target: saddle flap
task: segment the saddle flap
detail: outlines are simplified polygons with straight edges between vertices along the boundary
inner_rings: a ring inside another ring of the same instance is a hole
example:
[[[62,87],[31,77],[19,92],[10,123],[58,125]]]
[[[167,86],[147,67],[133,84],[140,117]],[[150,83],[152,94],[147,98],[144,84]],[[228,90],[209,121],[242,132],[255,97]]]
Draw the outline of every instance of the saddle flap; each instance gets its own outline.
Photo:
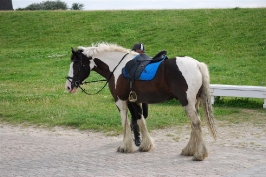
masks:
[[[146,60],[139,62],[141,61],[136,60],[132,59],[134,60],[131,60],[126,64],[125,69],[127,77],[132,80],[132,79],[137,80],[142,72],[145,68],[146,65],[150,63],[150,61],[148,60],[144,61]]]

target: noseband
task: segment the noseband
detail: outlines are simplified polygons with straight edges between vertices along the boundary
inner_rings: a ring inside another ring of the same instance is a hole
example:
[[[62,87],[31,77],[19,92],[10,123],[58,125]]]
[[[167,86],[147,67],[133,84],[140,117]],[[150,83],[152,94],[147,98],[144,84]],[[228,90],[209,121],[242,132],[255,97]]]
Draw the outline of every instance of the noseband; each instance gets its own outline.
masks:
[[[79,77],[78,75],[78,79],[76,79],[73,77],[67,76],[66,78],[71,84],[72,90],[73,86],[74,86],[81,89],[82,91],[83,92],[88,95],[93,95],[97,94],[104,89],[107,84],[111,78],[114,72],[119,65],[123,60],[129,53],[126,53],[122,58],[114,69],[111,73],[108,79],[106,80],[102,80],[86,82],[81,82]],[[86,90],[82,88],[81,85],[94,82],[98,82],[99,81],[106,81],[105,85],[98,91],[96,93],[92,94],[89,93],[85,91]],[[82,63],[82,55],[81,53],[80,59],[76,60],[76,61],[74,60],[73,62],[80,62],[78,69],[79,67],[79,74],[80,76],[81,66],[82,66],[86,73],[90,73],[90,71],[87,72],[86,68],[85,67]],[[70,80],[71,78],[72,80],[72,81]],[[91,58],[92,60],[92,57]]]

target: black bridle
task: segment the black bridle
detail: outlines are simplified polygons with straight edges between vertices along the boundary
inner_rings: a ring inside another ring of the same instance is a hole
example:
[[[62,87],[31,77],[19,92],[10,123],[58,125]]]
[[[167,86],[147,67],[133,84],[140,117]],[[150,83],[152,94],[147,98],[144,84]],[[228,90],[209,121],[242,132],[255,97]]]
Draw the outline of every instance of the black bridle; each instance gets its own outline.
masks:
[[[83,58],[82,59],[82,55],[80,52],[80,59],[72,61],[75,62],[79,62],[78,71],[79,69],[79,74],[78,79],[76,79],[73,77],[67,76],[66,78],[71,84],[71,90],[73,87],[74,86],[81,89],[83,93],[84,93],[88,95],[93,95],[97,94],[103,90],[106,86],[107,84],[110,80],[114,72],[119,65],[123,60],[129,53],[126,53],[122,58],[117,65],[113,70],[107,80],[104,79],[100,80],[86,82],[85,80],[85,82],[81,82],[80,78],[81,66],[84,70],[86,74],[87,72],[89,77],[90,71],[87,71],[85,67],[82,62]],[[81,85],[89,83],[97,82],[101,82],[99,81],[106,81],[106,82],[102,88],[98,91],[95,93],[91,94],[87,92],[86,91],[85,89],[81,87]],[[72,81],[70,80],[71,78],[72,80]]]
[[[71,81],[71,90],[75,85],[75,87],[80,88],[82,88],[79,86],[83,84],[80,79],[81,67],[85,72],[85,73],[89,75],[90,73],[90,71],[87,71],[83,63],[82,64],[83,59],[81,51],[78,51],[78,53],[80,57],[81,58],[79,58],[75,60],[73,60],[73,63],[79,63],[78,68],[79,72],[79,76],[77,78],[79,79],[77,79],[73,77],[67,76],[66,78],[70,83]],[[70,80],[71,78],[72,80],[72,81]]]

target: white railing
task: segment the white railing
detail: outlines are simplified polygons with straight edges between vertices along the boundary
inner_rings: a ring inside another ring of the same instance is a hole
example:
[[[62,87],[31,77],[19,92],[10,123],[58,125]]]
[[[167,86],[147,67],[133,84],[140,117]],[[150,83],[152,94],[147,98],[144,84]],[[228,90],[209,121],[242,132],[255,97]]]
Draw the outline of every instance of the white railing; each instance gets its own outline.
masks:
[[[230,85],[212,84],[210,84],[211,96],[211,102],[213,105],[215,100],[214,97],[217,96],[222,96],[239,97],[243,97],[256,98],[260,98],[264,99],[263,109],[264,108],[266,108],[266,87],[258,86],[246,86]]]

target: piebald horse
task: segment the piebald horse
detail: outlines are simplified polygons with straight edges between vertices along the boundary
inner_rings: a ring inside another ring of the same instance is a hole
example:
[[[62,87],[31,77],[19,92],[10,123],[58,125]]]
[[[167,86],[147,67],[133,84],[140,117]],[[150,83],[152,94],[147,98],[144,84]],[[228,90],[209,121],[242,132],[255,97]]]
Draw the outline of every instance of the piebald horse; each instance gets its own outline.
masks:
[[[145,120],[142,111],[142,103],[160,103],[171,99],[175,99],[179,100],[191,122],[191,133],[189,141],[186,147],[182,150],[181,155],[188,156],[193,156],[193,160],[198,161],[202,161],[209,155],[202,136],[201,122],[199,112],[199,106],[201,102],[207,125],[210,133],[216,140],[217,134],[215,126],[211,102],[210,103],[209,73],[207,65],[190,57],[176,57],[165,60],[161,63],[153,80],[147,81],[136,80],[134,83],[134,88],[138,97],[136,102],[132,103],[137,111],[138,118],[137,122],[140,128],[142,140],[138,150],[144,152],[150,151],[154,147],[154,143],[147,129]],[[124,133],[123,140],[117,150],[119,152],[130,153],[135,151],[135,146],[133,142],[130,125],[127,115],[128,107],[128,99],[130,91],[129,80],[123,75],[122,70],[128,61],[132,60],[138,53],[135,52],[118,45],[104,42],[87,47],[79,47],[76,51],[72,49],[70,69],[68,75],[65,87],[71,93],[75,93],[85,79],[90,76],[90,71],[94,71],[98,73],[108,80],[108,86],[120,113]]]

